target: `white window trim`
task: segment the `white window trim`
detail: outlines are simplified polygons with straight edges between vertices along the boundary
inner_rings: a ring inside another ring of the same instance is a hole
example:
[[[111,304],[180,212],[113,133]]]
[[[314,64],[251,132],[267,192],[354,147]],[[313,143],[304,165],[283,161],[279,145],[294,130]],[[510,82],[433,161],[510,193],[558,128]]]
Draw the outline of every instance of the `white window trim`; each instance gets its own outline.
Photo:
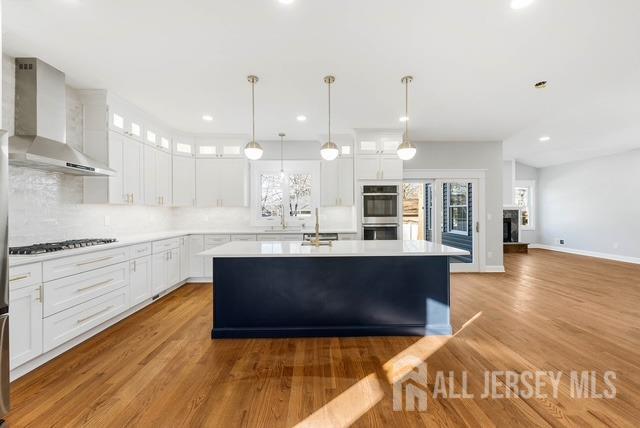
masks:
[[[513,204],[517,206],[516,201],[516,197],[515,188],[529,188],[529,223],[526,227],[519,224],[519,230],[530,231],[535,231],[536,229],[536,181],[534,180],[514,180],[513,189],[513,194],[512,201],[513,199]],[[519,223],[521,222],[520,215],[519,217]]]
[[[259,226],[279,226],[281,220],[279,217],[266,219],[260,216],[261,211],[260,207],[261,201],[261,187],[260,178],[263,173],[280,174],[281,166],[280,161],[255,161],[251,163],[251,182],[250,197],[251,217],[252,225]],[[312,212],[320,205],[320,161],[284,161],[284,167],[285,173],[307,172],[312,174],[311,205]],[[285,220],[287,225],[292,226],[301,226],[307,223],[310,225],[315,223],[315,218],[313,214],[309,217],[303,218],[287,215]]]
[[[469,206],[469,192],[467,186],[466,205],[450,205],[451,188],[451,184],[459,184],[457,183],[447,183],[447,208],[446,206],[447,212],[447,226],[446,224],[447,231],[446,233],[456,234],[464,236],[469,236],[468,228]],[[450,208],[467,208],[467,231],[449,230],[449,221],[451,217]]]

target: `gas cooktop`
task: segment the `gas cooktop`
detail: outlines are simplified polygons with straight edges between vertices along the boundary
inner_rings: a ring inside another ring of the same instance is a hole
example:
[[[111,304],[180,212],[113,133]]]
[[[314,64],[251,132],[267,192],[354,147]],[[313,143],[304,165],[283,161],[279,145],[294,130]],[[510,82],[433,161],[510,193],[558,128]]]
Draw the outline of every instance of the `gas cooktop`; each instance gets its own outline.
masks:
[[[9,255],[32,255],[60,251],[68,249],[72,249],[92,246],[116,242],[116,239],[106,238],[108,239],[88,239],[72,240],[50,243],[41,243],[29,246],[15,247],[9,247]]]

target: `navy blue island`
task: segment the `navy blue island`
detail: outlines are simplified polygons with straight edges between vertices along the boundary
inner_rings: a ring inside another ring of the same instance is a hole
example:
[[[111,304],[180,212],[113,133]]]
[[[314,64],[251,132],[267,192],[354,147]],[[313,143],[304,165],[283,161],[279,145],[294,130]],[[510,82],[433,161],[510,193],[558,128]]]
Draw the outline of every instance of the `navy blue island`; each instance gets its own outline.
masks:
[[[214,286],[212,338],[265,338],[351,336],[449,335],[452,331],[450,321],[450,282],[449,257],[467,255],[465,251],[424,241],[335,241],[332,246],[306,246],[301,242],[231,242],[201,253],[213,266],[213,280]]]

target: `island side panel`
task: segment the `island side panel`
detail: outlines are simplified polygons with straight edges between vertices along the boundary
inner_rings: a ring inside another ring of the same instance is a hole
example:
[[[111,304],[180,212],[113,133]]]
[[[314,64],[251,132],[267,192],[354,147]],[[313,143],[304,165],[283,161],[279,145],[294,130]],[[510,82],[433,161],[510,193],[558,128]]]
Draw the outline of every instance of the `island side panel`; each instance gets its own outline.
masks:
[[[406,335],[451,334],[449,314],[449,262],[446,256],[398,256],[394,257],[279,257],[257,258],[214,258],[214,327],[211,337],[220,338]]]

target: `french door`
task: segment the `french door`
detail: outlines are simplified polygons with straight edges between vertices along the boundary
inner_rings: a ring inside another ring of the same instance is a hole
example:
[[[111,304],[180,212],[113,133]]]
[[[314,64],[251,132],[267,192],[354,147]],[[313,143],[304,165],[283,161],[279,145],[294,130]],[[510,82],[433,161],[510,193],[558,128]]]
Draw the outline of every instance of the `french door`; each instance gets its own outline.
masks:
[[[403,219],[403,237],[408,240],[415,239],[422,239],[439,244],[461,249],[471,253],[466,256],[457,256],[451,257],[451,272],[472,272],[479,271],[479,205],[478,201],[479,179],[434,179],[425,181],[405,183],[404,188],[405,196]],[[411,200],[415,201],[412,205]]]

